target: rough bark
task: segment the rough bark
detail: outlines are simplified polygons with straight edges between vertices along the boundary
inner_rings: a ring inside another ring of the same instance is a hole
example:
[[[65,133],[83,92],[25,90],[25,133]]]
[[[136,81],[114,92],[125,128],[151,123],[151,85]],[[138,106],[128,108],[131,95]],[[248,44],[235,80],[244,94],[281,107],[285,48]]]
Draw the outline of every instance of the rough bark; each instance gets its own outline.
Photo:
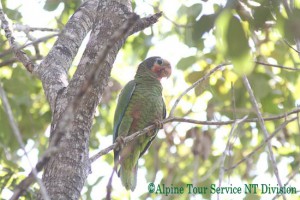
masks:
[[[54,46],[39,68],[35,72],[41,78],[45,92],[53,113],[52,120],[50,142],[49,148],[54,146],[60,149],[58,153],[51,157],[45,167],[43,178],[44,183],[51,199],[79,199],[81,190],[90,171],[89,154],[89,138],[95,110],[101,99],[104,89],[108,82],[114,60],[125,40],[130,34],[143,29],[155,23],[161,15],[160,13],[150,17],[141,19],[137,22],[130,32],[125,35],[111,46],[107,55],[100,65],[95,66],[99,55],[107,46],[112,36],[126,21],[132,14],[130,0],[124,0],[115,1],[107,0],[99,1],[93,0],[89,0],[84,3],[75,13],[70,19]],[[80,62],[72,79],[68,83],[67,73],[82,41],[91,28],[92,30],[90,38]],[[89,78],[88,74],[95,67],[97,67],[96,73],[93,78],[95,79],[81,96],[80,91]],[[38,199],[43,199],[40,194]]]
[[[89,136],[92,124],[93,115],[102,95],[104,88],[107,84],[111,69],[112,64],[123,41],[119,41],[113,48],[106,60],[103,66],[99,66],[102,72],[96,77],[100,82],[96,85],[85,94],[77,107],[73,111],[74,118],[68,121],[66,132],[56,132],[56,134],[63,134],[59,142],[62,151],[54,157],[50,159],[45,169],[43,180],[51,198],[52,199],[78,199],[81,191],[89,172],[89,156],[88,152],[89,142]],[[113,1],[107,3],[101,2],[102,10],[98,15],[101,21],[95,26],[85,52],[76,72],[68,87],[63,92],[61,96],[58,96],[55,110],[60,111],[67,107],[67,105],[73,101],[80,87],[86,79],[86,75],[89,70],[89,66],[96,62],[96,55],[110,38],[113,32],[117,30],[124,22],[129,13],[125,8]],[[59,116],[53,122],[53,128],[51,132],[55,132],[56,126],[56,122],[60,121],[64,114],[54,113]]]
[[[89,0],[82,4],[79,9],[75,12],[66,25],[63,30],[58,39],[51,50],[47,56],[40,65],[34,72],[42,81],[46,96],[50,104],[52,112],[54,111],[54,106],[56,101],[56,97],[59,90],[60,90],[68,85],[68,71],[71,65],[73,60],[76,55],[81,44],[83,40],[91,29],[96,15],[97,1],[93,0]]]

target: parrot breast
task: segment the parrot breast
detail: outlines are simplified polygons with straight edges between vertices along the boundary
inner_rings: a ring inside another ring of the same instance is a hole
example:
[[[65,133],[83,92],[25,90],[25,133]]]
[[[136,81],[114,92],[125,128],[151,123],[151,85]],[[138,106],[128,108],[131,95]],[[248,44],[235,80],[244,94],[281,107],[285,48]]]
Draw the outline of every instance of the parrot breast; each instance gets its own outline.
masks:
[[[163,116],[163,109],[164,103],[162,97],[162,89],[159,82],[155,85],[137,84],[136,88],[133,94],[127,110],[125,115],[129,115],[132,117],[133,121],[129,131],[129,135],[130,134],[143,129],[148,126],[152,124],[157,120],[162,120]],[[141,136],[139,140],[146,141],[148,140],[145,135]]]

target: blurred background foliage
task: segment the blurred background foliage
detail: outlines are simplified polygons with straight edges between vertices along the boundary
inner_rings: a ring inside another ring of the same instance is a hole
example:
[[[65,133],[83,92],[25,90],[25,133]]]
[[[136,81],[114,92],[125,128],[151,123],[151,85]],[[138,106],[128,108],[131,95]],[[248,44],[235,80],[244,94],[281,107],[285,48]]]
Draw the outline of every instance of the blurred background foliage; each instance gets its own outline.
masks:
[[[135,0],[133,4],[135,11],[143,17],[159,10],[164,12],[163,17],[154,26],[134,35],[129,38],[119,54],[112,72],[112,77],[96,113],[90,141],[91,155],[111,144],[112,122],[117,96],[123,85],[132,78],[139,62],[148,56],[159,55],[170,60],[174,68],[173,76],[164,82],[164,97],[169,111],[180,93],[214,67],[222,63],[234,64],[213,74],[209,80],[185,95],[176,111],[175,116],[201,120],[225,121],[244,117],[255,118],[256,116],[241,78],[243,74],[247,75],[264,117],[279,115],[296,109],[300,101],[300,82],[299,71],[288,70],[262,65],[255,61],[299,69],[300,60],[295,41],[300,41],[300,1],[259,0],[223,1],[212,0],[194,1],[171,0],[149,1]],[[179,196],[167,196],[147,193],[147,183],[151,182],[177,186],[183,186],[189,183],[199,186],[208,186],[213,183],[218,183],[221,157],[225,149],[231,126],[199,126],[183,123],[170,123],[165,126],[145,156],[140,159],[139,184],[136,192],[130,195],[121,187],[118,179],[114,179],[113,199],[121,199],[125,197],[140,198],[174,199]],[[27,72],[23,66],[15,60],[1,29],[0,42],[0,79],[8,98],[28,151],[34,164],[47,148],[51,119],[51,112],[43,91],[41,82]],[[23,157],[24,153],[17,144],[0,100],[0,198],[4,199],[11,195],[11,191],[29,172],[30,168]],[[280,130],[271,142],[283,183],[287,182],[289,175],[299,171],[300,161],[300,127],[298,119]],[[271,166],[266,156],[266,149],[262,148],[251,157],[234,169],[225,173],[223,184],[233,183],[236,185],[246,183],[276,183]],[[263,133],[257,123],[243,123],[238,126],[226,152],[225,168],[228,168],[251,152],[257,146],[264,142]],[[113,163],[113,157],[111,153],[104,156],[93,164],[93,170],[82,193],[82,199],[100,199],[105,197],[106,186]],[[39,3],[41,10],[52,17],[42,28],[61,29],[81,3],[81,0],[71,1],[46,0]],[[30,19],[24,17],[30,13],[21,0],[14,3],[2,0],[3,10],[14,24],[30,25]],[[25,48],[26,53],[38,62],[46,55],[55,41],[55,37]],[[14,33],[18,42],[25,44],[52,33],[43,31],[21,32],[16,29]],[[266,121],[266,127],[270,134],[283,123],[285,119]],[[85,45],[85,41],[69,73],[71,78]],[[29,189],[24,198],[31,199],[38,188],[36,184]],[[294,186],[300,181],[299,172],[288,184]],[[261,195],[255,196],[245,195],[240,198],[259,199]],[[290,3],[291,12],[287,12],[283,2]],[[200,198],[211,199],[210,194],[205,194]],[[185,194],[179,197],[185,199],[192,196]],[[294,195],[293,199],[300,199]]]

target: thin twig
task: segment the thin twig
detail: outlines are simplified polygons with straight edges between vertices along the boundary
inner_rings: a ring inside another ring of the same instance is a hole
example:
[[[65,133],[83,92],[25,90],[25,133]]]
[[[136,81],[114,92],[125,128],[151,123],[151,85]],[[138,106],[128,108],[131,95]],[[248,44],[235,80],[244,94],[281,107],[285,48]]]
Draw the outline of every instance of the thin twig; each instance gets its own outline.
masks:
[[[54,37],[59,36],[59,34],[57,33],[49,35],[48,36],[42,37],[34,41],[27,43],[16,48],[16,50],[20,50],[26,48],[28,46],[37,44],[48,40]],[[0,54],[0,58],[5,56],[15,51],[12,49],[8,49],[10,50],[7,50],[3,52]]]
[[[236,109],[236,105],[235,94],[234,85],[232,81],[231,83],[232,99],[232,106],[231,106],[233,110],[233,119],[236,120],[237,118]],[[239,131],[235,131],[237,132],[232,136],[234,139],[235,140],[231,142],[229,147],[228,148],[228,152],[233,151],[233,145],[235,141],[236,140],[239,133]],[[231,164],[233,159],[233,156],[229,156],[228,158],[228,162],[227,163]],[[230,176],[230,173],[228,173],[228,180]],[[229,140],[228,141],[229,143]]]
[[[266,66],[274,67],[288,70],[296,71],[300,71],[300,69],[298,68],[293,68],[280,65],[266,63],[258,61],[254,61],[255,63]]]
[[[211,70],[197,81],[194,83],[188,88],[183,92],[181,94],[176,100],[172,108],[171,109],[169,116],[170,117],[172,117],[174,114],[174,112],[178,104],[184,95],[185,95],[191,90],[197,86],[202,82],[206,80],[206,79],[211,76],[210,75],[219,70],[223,67],[227,65],[231,65],[232,64],[224,63],[225,64],[221,64]]]
[[[110,177],[106,188],[107,188],[107,191],[106,200],[111,200],[112,185],[112,182],[114,174],[116,170],[115,167],[113,169]]]
[[[129,33],[130,35],[142,30],[157,22],[160,17],[162,16],[162,12],[158,12],[153,15],[139,19]]]
[[[17,31],[28,32],[39,31],[54,32],[58,32],[61,30],[57,29],[48,28],[38,27],[31,27],[27,25],[19,24],[14,24],[13,27],[14,25],[14,30]]]
[[[298,174],[299,174],[300,164],[296,167],[296,170],[294,170],[287,181],[284,185],[288,185],[291,180]],[[280,194],[278,194],[274,196],[272,200],[274,200],[280,196]]]
[[[192,23],[188,24],[179,24],[171,19],[166,15],[162,12],[161,12],[163,17],[167,20],[174,24],[176,26],[180,28],[192,28],[193,23],[192,25]],[[156,6],[150,3],[147,3],[148,5],[154,8],[154,11],[159,11],[159,6]]]
[[[237,120],[219,121],[203,121],[190,119],[175,117],[170,117],[168,118],[163,120],[159,123],[165,124],[171,122],[182,122],[195,124],[204,125],[219,125],[217,126],[224,125],[229,125],[235,123],[238,119]],[[150,125],[144,129],[134,133],[131,135],[124,138],[124,144],[125,144],[142,135],[152,130],[157,126],[154,125]],[[102,156],[108,153],[112,150],[117,147],[118,143],[116,142],[111,145],[95,154],[94,156],[90,157],[90,161],[91,163],[95,161]],[[299,108],[284,114],[283,114],[271,117],[264,118],[265,121],[271,121],[280,119],[285,118],[290,115],[296,114],[300,112],[300,108]],[[243,121],[245,122],[256,122],[259,120],[256,118],[251,118],[253,119],[247,119]]]
[[[13,116],[13,114],[8,100],[4,90],[2,87],[1,82],[0,85],[0,95],[4,109],[7,115],[10,125],[19,145],[24,152],[25,157],[26,157],[29,164],[32,169],[32,173],[35,179],[38,183],[40,187],[42,195],[45,200],[50,200],[49,195],[48,197],[47,191],[43,183],[38,177],[37,175],[38,173],[34,167],[33,166],[31,162],[27,152],[25,148],[25,145],[22,139],[21,133]],[[19,196],[16,197],[18,198],[11,198],[14,199],[18,199]]]
[[[192,28],[193,26],[193,24],[192,23],[186,24],[180,24],[176,22],[171,19],[166,15],[163,13],[163,17],[167,20],[173,24],[177,27],[182,28]]]
[[[116,172],[117,175],[118,171],[117,173],[118,168],[122,161],[122,159],[119,159],[117,163],[115,163],[110,177],[106,188],[107,188],[107,193],[106,198],[107,200],[111,200],[112,184],[113,177]]]
[[[295,48],[285,39],[283,39],[286,44],[292,49],[299,54],[300,54],[300,51],[299,51]]]
[[[222,180],[224,175],[224,166],[227,152],[229,152],[230,141],[234,132],[236,126],[238,125],[247,119],[248,116],[244,116],[242,119],[236,120],[234,124],[233,124],[229,134],[226,146],[224,151],[223,152],[220,165],[219,176],[219,187],[221,187]],[[219,192],[217,195],[217,199],[219,200]]]
[[[35,171],[40,172],[51,157],[52,156],[58,152],[59,150],[58,148],[52,147],[45,152],[42,157],[26,178],[21,181],[15,188],[14,192],[10,200],[16,200],[21,196],[24,191],[26,191],[29,186],[35,182],[34,170]]]
[[[269,136],[269,134],[265,126],[264,120],[259,109],[258,103],[257,102],[253,93],[253,91],[248,80],[246,76],[243,76],[243,81],[246,88],[250,96],[251,101],[254,108],[258,117],[259,121],[258,120],[264,135],[266,141]],[[267,142],[267,144],[269,155],[270,160],[273,167],[274,173],[275,175],[279,186],[282,187],[282,182],[279,175],[277,166],[274,154],[270,142]],[[286,200],[285,194],[284,196],[283,194],[283,199]]]
[[[235,93],[234,86],[233,82],[231,82],[231,86],[232,100],[232,105],[233,113],[233,117],[236,121],[237,116],[236,113],[236,106]]]
[[[290,6],[287,0],[283,0],[282,2],[286,12],[289,18],[292,14],[292,11]]]
[[[236,120],[218,121],[203,121],[191,119],[175,117],[171,118],[170,118],[172,122],[174,121],[179,122],[183,122],[195,124],[206,125],[218,125],[216,126],[225,125],[229,125],[235,123]],[[290,115],[296,114],[300,112],[300,108],[298,108],[296,109],[291,111],[287,113],[274,116],[270,117],[268,117],[264,118],[264,121],[271,121],[281,119],[283,119]],[[250,119],[246,119],[245,122],[257,122],[259,121],[258,118],[254,118]]]
[[[277,135],[277,133],[289,124],[289,123],[294,121],[297,120],[298,117],[295,117],[291,119],[286,121],[279,126],[268,138],[263,141],[263,143],[258,146],[251,152],[242,159],[235,164],[228,168],[225,168],[225,171],[231,171],[241,164],[242,163],[249,159],[252,156],[259,150],[264,147],[266,143],[270,141],[273,137]]]
[[[140,131],[136,132],[133,134],[124,138],[124,145],[128,143],[138,137],[145,134],[146,133],[152,130],[156,127],[155,125],[151,125],[147,127]],[[92,163],[93,162],[102,156],[108,153],[112,150],[116,148],[118,145],[118,143],[116,142],[114,143],[108,147],[102,150],[90,158],[90,162]],[[164,124],[167,123],[167,119],[164,120],[160,122]]]
[[[20,61],[18,59],[14,57],[14,58],[9,59],[4,61],[0,63],[0,67],[9,66],[13,64],[14,63]],[[42,59],[39,57],[31,57],[31,60],[36,61]]]
[[[6,37],[8,40],[10,44],[10,45],[14,52],[16,57],[18,58],[20,62],[22,62],[26,69],[30,72],[32,72],[36,66],[26,54],[25,52],[19,49],[18,50],[19,46],[15,41],[15,39],[9,27],[9,24],[2,9],[2,5],[0,1],[0,19],[2,23],[1,27],[5,32]]]
[[[34,44],[33,46],[35,51],[36,56],[41,57],[40,54],[40,50],[38,44]],[[38,40],[28,32],[25,32],[25,33],[27,37],[30,41],[33,41]]]

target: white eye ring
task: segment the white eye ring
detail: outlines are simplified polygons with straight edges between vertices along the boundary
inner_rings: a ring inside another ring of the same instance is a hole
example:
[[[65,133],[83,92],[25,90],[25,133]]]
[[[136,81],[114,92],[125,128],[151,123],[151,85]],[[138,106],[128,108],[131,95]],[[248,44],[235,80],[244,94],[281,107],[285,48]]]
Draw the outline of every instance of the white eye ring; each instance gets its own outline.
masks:
[[[160,65],[164,64],[163,63],[163,60],[161,59],[157,59],[156,63]]]

